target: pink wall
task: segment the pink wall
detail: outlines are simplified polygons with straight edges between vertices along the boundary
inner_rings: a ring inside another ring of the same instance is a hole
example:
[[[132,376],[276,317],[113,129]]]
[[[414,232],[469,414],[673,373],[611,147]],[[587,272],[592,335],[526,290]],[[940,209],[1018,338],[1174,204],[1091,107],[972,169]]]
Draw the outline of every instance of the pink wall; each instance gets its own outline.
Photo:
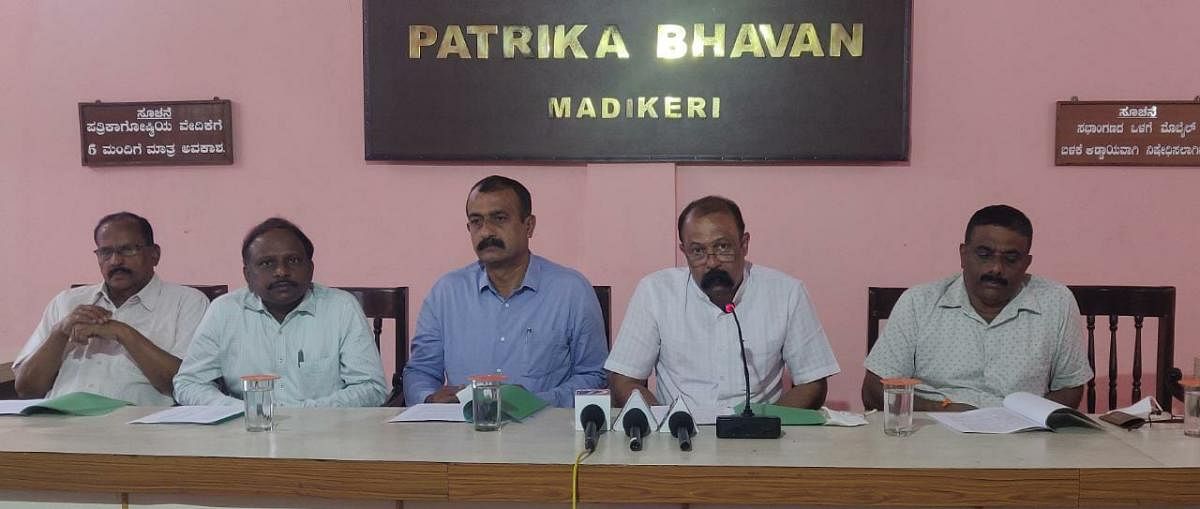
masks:
[[[831,400],[857,407],[864,351],[865,286],[909,285],[957,271],[956,247],[968,215],[983,204],[1006,201],[1025,210],[1035,222],[1034,272],[1070,283],[1169,284],[1179,286],[1178,365],[1200,353],[1200,328],[1187,318],[1200,297],[1200,273],[1194,270],[1200,243],[1193,231],[1200,214],[1193,195],[1200,186],[1200,169],[1052,167],[1053,102],[1075,95],[1085,99],[1188,99],[1200,92],[1200,74],[1194,61],[1200,38],[1193,26],[1200,4],[1187,0],[1125,2],[920,0],[915,5],[911,163],[894,165],[784,166],[676,166],[671,164],[538,166],[368,164],[362,159],[361,8],[359,0],[289,2],[111,0],[106,2],[17,0],[0,2],[0,276],[10,290],[0,294],[0,359],[12,359],[33,328],[45,303],[66,284],[97,279],[89,230],[100,215],[123,208],[143,213],[154,222],[164,253],[160,274],[176,281],[240,285],[239,240],[247,227],[271,214],[295,219],[317,242],[317,279],[328,284],[405,285],[412,287],[413,314],[436,276],[472,260],[461,212],[466,190],[479,177],[497,171],[524,181],[533,191],[538,222],[534,250],[583,271],[596,283],[614,285],[614,319],[618,327],[632,288],[644,273],[675,263],[673,215],[689,200],[707,193],[722,193],[742,203],[752,235],[751,259],[792,273],[808,283],[844,371],[831,381]],[[202,99],[214,96],[233,99],[238,163],[230,167],[89,169],[79,166],[77,101]]]

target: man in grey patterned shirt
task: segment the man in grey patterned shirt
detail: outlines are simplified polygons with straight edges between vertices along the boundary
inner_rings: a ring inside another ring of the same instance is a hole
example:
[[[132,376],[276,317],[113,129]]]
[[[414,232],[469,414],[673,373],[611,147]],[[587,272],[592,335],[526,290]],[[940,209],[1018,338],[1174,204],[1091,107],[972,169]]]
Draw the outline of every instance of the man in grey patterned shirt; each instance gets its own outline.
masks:
[[[862,397],[866,408],[882,408],[881,378],[912,377],[919,379],[915,409],[929,411],[956,411],[1000,405],[1005,395],[1020,391],[1040,395],[1070,407],[1077,407],[1083,394],[1083,384],[1094,376],[1083,353],[1080,316],[1074,296],[1064,285],[1025,273],[1031,263],[1032,224],[1021,211],[1006,205],[992,205],[976,212],[967,225],[964,242],[959,248],[962,273],[909,289],[899,298],[877,343],[866,358]]]

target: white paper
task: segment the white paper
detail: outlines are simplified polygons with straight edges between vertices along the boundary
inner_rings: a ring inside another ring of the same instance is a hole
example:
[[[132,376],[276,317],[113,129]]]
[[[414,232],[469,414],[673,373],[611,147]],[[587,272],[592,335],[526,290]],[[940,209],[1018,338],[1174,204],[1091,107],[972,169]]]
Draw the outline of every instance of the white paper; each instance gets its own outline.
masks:
[[[958,413],[948,412],[931,412],[926,415],[957,431],[967,433],[976,433],[999,434],[1041,428],[1037,423],[1028,419],[1013,411],[1003,407],[990,407]]]
[[[822,406],[821,410],[825,415],[826,419],[825,426],[839,426],[850,427],[866,425],[868,421],[863,414],[853,413],[853,412],[833,410]]]
[[[1119,411],[1129,415],[1137,416],[1143,419],[1149,419],[1151,412],[1157,410],[1162,411],[1157,402],[1152,396],[1147,396],[1133,405],[1126,407],[1110,411],[1109,413]]]
[[[210,424],[220,422],[243,413],[243,409],[235,406],[180,406],[171,408],[128,422],[132,424]]]
[[[1035,422],[1040,426],[1047,426],[1048,419],[1051,414],[1057,410],[1067,408],[1066,406],[1048,399],[1025,392],[1015,392],[1005,397],[1003,401],[1003,406],[1014,411]]]
[[[19,415],[25,409],[33,406],[42,405],[42,402],[47,400],[0,400],[0,415]]]
[[[466,422],[463,411],[463,405],[459,403],[423,403],[410,407],[394,417],[387,422]]]

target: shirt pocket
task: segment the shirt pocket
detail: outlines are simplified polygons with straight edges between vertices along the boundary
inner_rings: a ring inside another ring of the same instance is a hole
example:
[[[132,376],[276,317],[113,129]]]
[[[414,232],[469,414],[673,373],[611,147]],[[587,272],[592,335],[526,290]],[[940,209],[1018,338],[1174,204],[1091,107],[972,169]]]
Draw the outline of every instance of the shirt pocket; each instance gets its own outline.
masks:
[[[570,363],[568,346],[565,334],[560,331],[536,331],[532,329],[527,329],[522,333],[524,342],[524,356],[528,363],[526,372],[528,377],[543,377],[569,367]]]
[[[315,397],[323,396],[341,388],[338,367],[338,357],[327,352],[323,352],[312,354],[307,353],[303,362],[299,363],[300,382],[308,394]]]

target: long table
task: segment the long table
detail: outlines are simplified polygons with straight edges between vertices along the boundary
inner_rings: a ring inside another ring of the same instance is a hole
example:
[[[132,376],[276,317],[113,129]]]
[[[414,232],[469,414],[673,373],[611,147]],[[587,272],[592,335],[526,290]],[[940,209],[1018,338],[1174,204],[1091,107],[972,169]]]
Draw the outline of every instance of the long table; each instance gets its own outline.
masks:
[[[385,423],[398,409],[278,409],[275,432],[246,433],[240,419],[217,425],[132,425],[126,423],[160,409],[131,406],[102,417],[0,416],[0,490],[137,494],[206,494],[452,502],[569,502],[572,489],[572,463],[582,448],[582,436],[573,430],[571,410],[549,408],[523,423],[508,424],[499,432],[474,432],[469,425],[456,423]],[[915,434],[902,438],[884,436],[876,414],[869,425],[857,428],[788,427],[780,440],[717,440],[712,427],[701,427],[692,452],[681,452],[669,434],[653,435],[642,452],[630,452],[622,435],[606,433],[595,453],[583,461],[578,474],[579,501],[612,503],[945,506],[1037,506],[1078,507],[1200,504],[1200,439],[1185,437],[1177,425],[1160,424],[1128,432],[1106,425],[1103,431],[1078,429],[1005,435],[967,435],[955,433],[919,414]]]

